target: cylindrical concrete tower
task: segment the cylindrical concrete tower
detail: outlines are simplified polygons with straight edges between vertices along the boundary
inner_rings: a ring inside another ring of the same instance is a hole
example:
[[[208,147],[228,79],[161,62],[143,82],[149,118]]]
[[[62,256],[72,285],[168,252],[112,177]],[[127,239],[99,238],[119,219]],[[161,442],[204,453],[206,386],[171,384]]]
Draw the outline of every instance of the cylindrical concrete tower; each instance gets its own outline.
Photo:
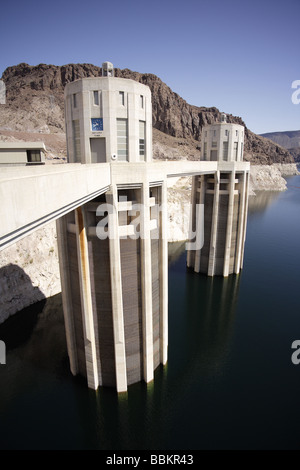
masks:
[[[83,163],[99,163],[117,161],[137,162],[144,161],[148,162],[152,160],[152,114],[151,93],[149,87],[132,80],[113,77],[113,65],[106,62],[102,67],[104,76],[97,78],[88,78],[68,83],[65,88],[65,110],[67,141],[68,159],[70,163],[78,162]]]
[[[201,159],[208,161],[218,161],[218,171],[213,175],[203,175],[193,177],[192,199],[192,231],[194,232],[197,226],[201,226],[203,241],[203,246],[188,252],[187,265],[197,271],[211,276],[218,275],[227,276],[233,273],[238,274],[243,265],[243,259],[246,229],[249,185],[249,171],[243,160],[244,127],[240,125],[227,123],[224,112],[221,117],[221,122],[203,127],[202,134]],[[203,219],[199,225],[200,207],[204,207],[202,214]]]
[[[126,391],[128,385],[143,380],[148,382],[153,379],[155,367],[167,361],[167,285],[168,263],[166,228],[167,221],[166,200],[167,188],[165,182],[155,174],[154,181],[148,176],[147,165],[152,159],[152,122],[151,93],[148,87],[133,81],[114,77],[112,64],[106,62],[103,66],[103,77],[78,80],[67,85],[65,93],[66,107],[66,125],[69,162],[87,164],[100,163],[110,167],[110,183],[96,198],[71,212],[58,221],[58,236],[65,322],[71,370],[74,375],[79,374],[86,377],[89,387],[95,389],[100,385],[116,387],[118,392]]]
[[[238,162],[243,160],[244,138],[244,127],[240,125],[231,123],[227,123],[226,114],[222,113],[221,118],[221,122],[213,124],[203,127],[202,132],[201,160],[210,161],[222,161],[227,162],[234,161]]]

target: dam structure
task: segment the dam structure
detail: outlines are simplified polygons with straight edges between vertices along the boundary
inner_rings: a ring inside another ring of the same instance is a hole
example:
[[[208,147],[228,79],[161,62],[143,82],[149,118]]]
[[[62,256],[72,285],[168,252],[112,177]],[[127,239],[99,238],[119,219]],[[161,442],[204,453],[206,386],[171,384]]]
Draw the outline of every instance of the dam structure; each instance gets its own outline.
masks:
[[[202,152],[200,161],[152,161],[152,115],[151,92],[147,86],[132,80],[114,77],[113,65],[106,61],[102,66],[102,77],[84,78],[68,83],[65,88],[65,112],[68,164],[14,168],[3,168],[0,178],[0,195],[4,203],[0,208],[3,223],[0,233],[1,249],[6,247],[52,220],[56,220],[63,305],[68,352],[72,374],[85,377],[89,388],[96,389],[100,386],[115,387],[118,392],[125,392],[129,385],[141,381],[152,382],[156,367],[167,364],[168,352],[168,237],[167,178],[192,176],[191,213],[191,235],[187,245],[187,267],[210,276],[238,274],[242,268],[245,238],[250,164],[243,161],[244,128],[227,122],[224,114],[222,122],[213,124],[202,130]],[[35,202],[36,210],[30,210],[26,204],[27,199]]]

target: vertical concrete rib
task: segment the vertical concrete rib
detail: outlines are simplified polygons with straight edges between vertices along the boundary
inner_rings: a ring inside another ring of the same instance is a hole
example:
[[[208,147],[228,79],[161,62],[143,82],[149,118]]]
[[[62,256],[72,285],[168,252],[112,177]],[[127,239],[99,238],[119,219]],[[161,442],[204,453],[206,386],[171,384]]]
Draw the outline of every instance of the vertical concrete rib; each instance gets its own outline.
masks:
[[[67,246],[67,224],[66,217],[62,217],[56,221],[59,262],[60,275],[62,291],[62,297],[64,318],[65,326],[67,347],[70,365],[71,374],[75,375],[79,372],[78,365],[77,351],[74,326],[74,317],[72,303],[70,281],[70,277],[69,275],[70,271]]]
[[[80,207],[75,210],[76,233],[78,260],[80,286],[80,290],[82,310],[82,314],[84,337],[86,366],[88,386],[93,389],[97,389],[99,385],[95,337],[95,333],[91,292],[91,288],[89,264],[88,254],[87,231],[84,208]]]
[[[150,223],[149,185],[148,181],[144,180],[142,187],[142,204],[141,231],[142,235],[141,240],[141,276],[142,298],[143,337],[143,361],[144,379],[147,383],[153,380],[154,375],[153,346],[153,331],[152,308],[152,281],[151,248]]]
[[[246,188],[246,172],[244,172],[239,176],[242,180],[240,186],[239,196],[240,200],[238,220],[238,229],[237,244],[236,251],[235,268],[234,270],[235,274],[239,274],[241,267],[241,263],[243,247],[244,227],[245,210]]]
[[[123,308],[122,287],[121,264],[120,244],[118,224],[118,193],[116,185],[112,185],[112,188],[110,192],[106,193],[106,200],[112,209],[108,215],[109,244],[110,256],[111,289],[112,303],[113,330],[114,332],[114,343],[116,375],[116,387],[118,392],[125,392],[127,388],[126,356],[125,347],[125,338],[124,327]]]
[[[217,171],[214,176],[214,193],[213,208],[211,226],[211,235],[209,252],[208,269],[208,276],[214,276],[215,272],[215,261],[216,253],[217,235],[217,231],[219,212],[219,199],[220,177],[220,171]]]
[[[193,233],[195,230],[196,217],[196,213],[197,181],[198,176],[193,176],[192,179],[191,200],[190,212],[189,225],[189,241],[192,242],[193,240]],[[187,267],[191,267],[194,266],[195,252],[194,254],[193,250],[188,250],[187,253]]]
[[[231,244],[232,232],[232,228],[234,208],[234,199],[235,177],[235,171],[233,170],[230,174],[229,191],[228,212],[227,219],[226,240],[225,244],[224,263],[223,274],[225,278],[229,275],[230,261]]]
[[[167,184],[165,180],[161,187],[161,200],[160,223],[160,299],[160,362],[165,365],[167,361],[168,353],[168,238],[167,227],[168,221],[167,188]]]
[[[201,181],[199,200],[198,206],[196,206],[196,242],[200,237],[200,231],[204,230],[204,225],[202,227],[202,221],[203,223],[205,222],[201,220],[204,216],[204,214],[202,210],[204,204],[205,198],[205,179],[204,175],[197,177],[197,182]],[[198,273],[200,272],[201,251],[202,247],[201,247],[196,250],[195,255],[195,260],[194,271]],[[199,185],[199,184],[195,186],[197,187],[196,191],[198,191]]]
[[[250,176],[250,172],[245,172],[246,183],[245,184],[245,193],[246,191],[245,198],[245,202],[243,218],[243,231],[242,246],[241,265],[241,269],[243,268],[244,254],[244,250],[246,235],[247,222],[248,210],[249,187]]]

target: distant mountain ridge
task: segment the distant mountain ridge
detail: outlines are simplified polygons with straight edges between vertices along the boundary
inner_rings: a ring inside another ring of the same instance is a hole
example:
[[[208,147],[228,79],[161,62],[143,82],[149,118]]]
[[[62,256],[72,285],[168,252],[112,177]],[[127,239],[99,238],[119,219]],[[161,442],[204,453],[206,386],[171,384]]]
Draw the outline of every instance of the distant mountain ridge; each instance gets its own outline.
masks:
[[[64,88],[67,83],[80,78],[101,76],[101,67],[90,64],[69,64],[61,66],[42,64],[31,66],[25,63],[9,67],[3,73],[2,78],[6,86],[6,105],[0,105],[0,133],[15,131],[22,132],[38,132],[48,134],[64,133]],[[198,107],[188,104],[185,100],[175,93],[155,75],[147,73],[143,74],[126,69],[122,70],[115,68],[115,76],[135,80],[150,87],[152,94],[153,127],[162,133],[173,138],[181,139],[176,145],[189,145],[193,152],[189,152],[188,158],[199,158],[199,153],[202,129],[204,125],[213,123],[220,120],[221,112],[216,108]],[[251,132],[240,117],[227,114],[229,122],[237,123],[245,126],[245,160],[260,164],[283,163],[293,163],[294,159],[285,148]],[[159,134],[154,132],[154,143]]]
[[[272,132],[268,133],[260,134],[261,136],[269,139],[285,148],[289,149],[294,148],[300,147],[300,130],[296,130],[298,131],[292,131]]]
[[[300,130],[296,131],[286,131],[260,134],[260,135],[289,150],[291,154],[295,159],[298,163],[300,160]]]

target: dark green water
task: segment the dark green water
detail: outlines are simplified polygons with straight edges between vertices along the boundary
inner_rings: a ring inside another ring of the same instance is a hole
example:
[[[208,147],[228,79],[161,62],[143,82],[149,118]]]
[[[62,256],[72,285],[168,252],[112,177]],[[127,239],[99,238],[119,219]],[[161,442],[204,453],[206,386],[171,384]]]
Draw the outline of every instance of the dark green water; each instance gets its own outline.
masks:
[[[300,449],[300,409],[299,404],[300,382],[300,366],[291,364],[292,342],[300,337],[300,210],[300,176],[288,179],[289,190],[283,193],[263,194],[250,204],[243,274],[225,279],[196,275],[186,270],[184,249],[169,257],[169,358],[167,367],[156,370],[154,382],[149,385],[137,384],[130,387],[128,393],[119,397],[112,389],[102,389],[96,393],[87,389],[85,383],[70,375],[67,355],[60,295],[30,308],[15,316],[0,326],[0,338],[7,344],[7,365],[0,365],[0,449],[103,449],[107,450],[232,449]]]

